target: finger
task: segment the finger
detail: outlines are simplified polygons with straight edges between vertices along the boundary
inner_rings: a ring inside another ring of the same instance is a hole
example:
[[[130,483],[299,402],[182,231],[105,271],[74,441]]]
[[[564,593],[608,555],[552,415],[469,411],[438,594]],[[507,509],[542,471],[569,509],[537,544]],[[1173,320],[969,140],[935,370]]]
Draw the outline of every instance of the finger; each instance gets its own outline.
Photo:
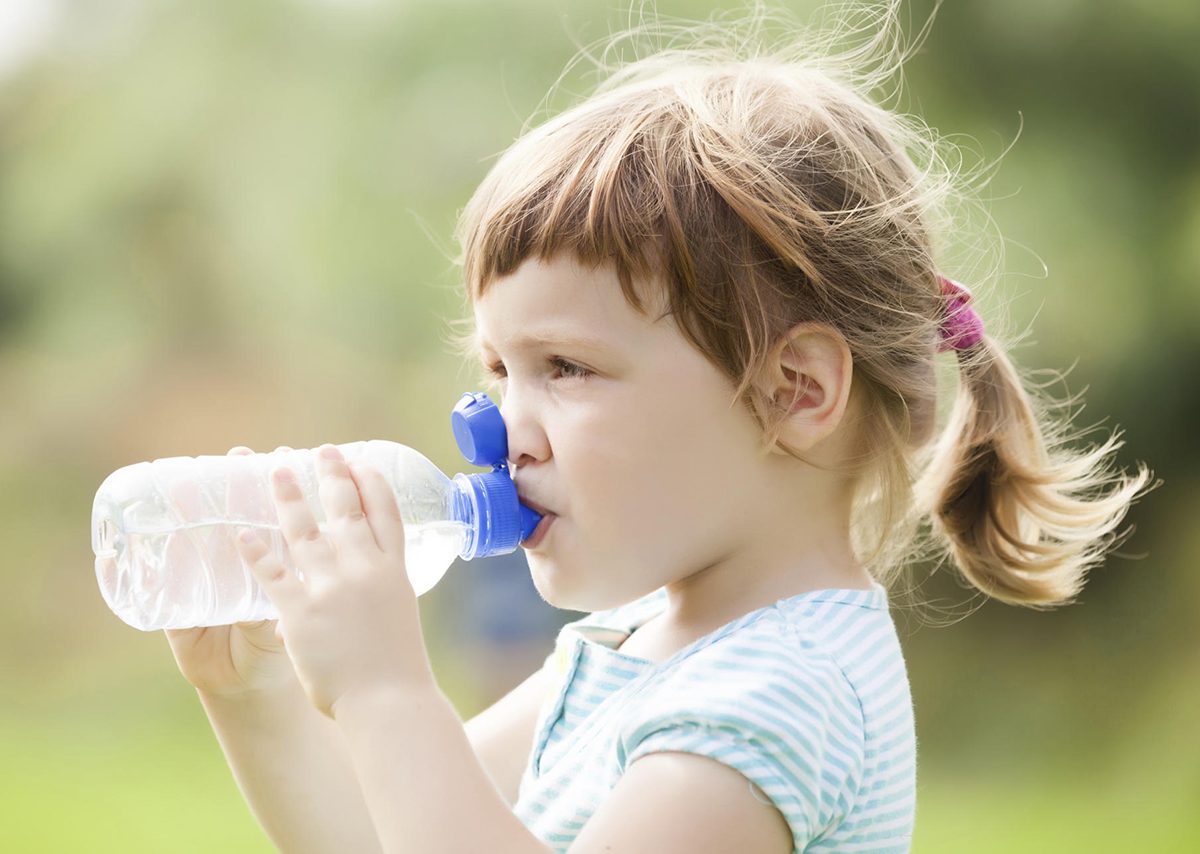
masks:
[[[339,548],[370,554],[378,552],[380,548],[361,502],[358,485],[351,475],[348,465],[337,446],[327,443],[318,448],[317,465],[320,497],[329,522],[330,534]]]
[[[236,547],[246,566],[284,619],[303,601],[305,594],[302,581],[282,564],[258,532],[248,528],[240,528],[236,538]]]
[[[367,518],[380,549],[390,554],[404,555],[406,536],[401,512],[392,487],[378,469],[362,463],[351,463],[351,474],[357,484]]]
[[[225,519],[237,526],[262,526],[265,530],[263,536],[267,537],[273,553],[284,554],[285,545],[281,534],[274,530],[276,515],[269,491],[264,482],[265,461],[261,459],[250,461],[226,461],[225,492]],[[238,553],[233,532],[213,540],[212,547],[215,559],[228,566],[241,567],[248,584],[252,581],[252,575]],[[255,451],[245,446],[236,446],[227,452],[227,457],[240,456],[255,456]]]
[[[303,569],[305,576],[310,579],[314,573],[329,572],[336,563],[335,555],[332,544],[320,529],[294,471],[284,465],[272,470],[269,478],[279,526],[290,552],[298,567]]]

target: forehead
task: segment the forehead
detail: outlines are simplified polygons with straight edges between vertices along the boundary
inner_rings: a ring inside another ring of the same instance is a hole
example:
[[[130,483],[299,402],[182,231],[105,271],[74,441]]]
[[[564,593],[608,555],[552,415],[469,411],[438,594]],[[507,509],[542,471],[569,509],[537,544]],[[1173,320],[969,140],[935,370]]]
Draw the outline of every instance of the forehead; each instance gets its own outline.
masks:
[[[482,352],[515,352],[541,346],[573,344],[588,347],[627,343],[652,331],[653,319],[639,313],[625,299],[615,269],[610,265],[593,268],[565,255],[550,260],[528,259],[512,273],[494,280],[474,305],[477,347]],[[647,300],[648,290],[643,284],[638,295]],[[655,307],[658,301],[651,299],[648,304]]]

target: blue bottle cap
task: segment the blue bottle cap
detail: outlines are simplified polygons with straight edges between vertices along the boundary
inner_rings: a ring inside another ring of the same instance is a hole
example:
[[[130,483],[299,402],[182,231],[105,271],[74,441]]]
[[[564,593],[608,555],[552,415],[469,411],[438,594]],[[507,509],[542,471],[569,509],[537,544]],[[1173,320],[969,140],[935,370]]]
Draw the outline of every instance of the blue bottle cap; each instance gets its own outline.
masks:
[[[453,479],[460,487],[465,505],[459,509],[466,521],[471,521],[474,534],[461,556],[466,559],[509,553],[531,535],[542,516],[519,502],[516,487],[507,464],[508,451],[506,427],[499,409],[485,393],[465,393],[453,409],[451,417],[452,429],[459,448],[468,462],[474,465],[492,466],[492,472],[469,474],[457,474]]]
[[[482,466],[507,465],[507,435],[501,412],[485,393],[464,393],[454,408],[451,418],[453,432],[460,451],[470,464]]]

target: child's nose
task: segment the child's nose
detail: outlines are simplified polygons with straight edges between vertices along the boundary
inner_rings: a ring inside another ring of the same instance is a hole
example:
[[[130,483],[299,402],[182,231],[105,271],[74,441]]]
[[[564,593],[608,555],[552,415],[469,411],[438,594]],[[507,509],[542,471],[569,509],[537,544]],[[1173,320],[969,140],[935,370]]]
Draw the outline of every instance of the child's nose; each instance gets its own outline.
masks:
[[[505,424],[508,449],[508,460],[510,468],[528,465],[534,462],[544,461],[550,457],[550,447],[548,437],[539,417],[532,407],[514,403],[514,397],[508,396],[500,406],[501,414]]]

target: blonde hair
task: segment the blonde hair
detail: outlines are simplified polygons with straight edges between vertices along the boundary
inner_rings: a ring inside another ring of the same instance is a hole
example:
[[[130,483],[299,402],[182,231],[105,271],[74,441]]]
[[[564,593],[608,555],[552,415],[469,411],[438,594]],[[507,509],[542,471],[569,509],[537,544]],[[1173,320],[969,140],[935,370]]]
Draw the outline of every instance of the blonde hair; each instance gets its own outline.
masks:
[[[992,322],[982,343],[957,353],[958,389],[946,426],[937,432],[938,386],[936,351],[944,311],[936,239],[954,224],[948,210],[973,177],[954,166],[956,151],[916,118],[882,107],[867,96],[890,81],[904,59],[896,25],[896,2],[855,7],[832,28],[801,39],[795,26],[786,45],[769,51],[758,44],[761,25],[775,17],[756,7],[745,40],[728,21],[685,27],[680,33],[690,42],[616,68],[587,99],[522,135],[496,162],[462,211],[457,229],[468,309],[491,284],[527,260],[569,252],[583,264],[614,264],[624,297],[635,310],[647,314],[634,281],[660,281],[679,330],[735,387],[732,403],[745,405],[764,430],[764,439],[804,458],[778,439],[785,408],[766,398],[754,380],[767,366],[772,346],[798,322],[821,321],[842,334],[853,356],[852,401],[861,454],[848,465],[857,487],[852,524],[855,551],[876,580],[889,587],[905,564],[916,559],[950,558],[974,588],[1007,603],[1043,609],[1070,602],[1082,588],[1086,572],[1116,540],[1113,531],[1151,476],[1143,464],[1130,479],[1109,472],[1105,458],[1122,444],[1116,435],[1086,452],[1070,448],[1069,417],[1020,375]],[[449,341],[463,355],[477,353],[471,332]],[[867,42],[838,51],[835,44],[865,31]]]

